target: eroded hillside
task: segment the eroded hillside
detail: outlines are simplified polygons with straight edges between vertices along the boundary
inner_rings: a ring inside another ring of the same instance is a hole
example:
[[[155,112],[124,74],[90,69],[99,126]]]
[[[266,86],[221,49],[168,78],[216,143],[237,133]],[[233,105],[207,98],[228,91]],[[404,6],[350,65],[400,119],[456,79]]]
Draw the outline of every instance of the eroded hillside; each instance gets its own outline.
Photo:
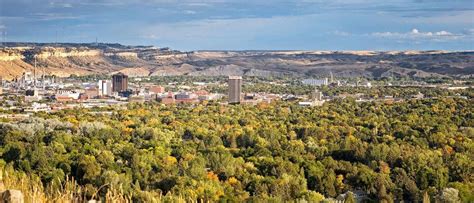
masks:
[[[153,47],[133,46],[126,46],[114,44],[31,44],[11,43],[0,49],[0,76],[6,79],[13,79],[28,71],[32,71],[36,60],[37,68],[37,74],[43,74],[61,76],[93,74],[99,73],[106,74],[122,71],[132,76],[162,75],[239,75],[270,76],[293,75],[297,76],[318,77],[328,76],[330,72],[339,77],[357,77],[361,76],[372,77],[406,76],[419,77],[443,76],[456,77],[471,77],[474,73],[474,52],[416,51],[397,52],[351,51],[344,52],[324,51],[206,51],[186,52],[174,51],[166,48],[162,49]]]

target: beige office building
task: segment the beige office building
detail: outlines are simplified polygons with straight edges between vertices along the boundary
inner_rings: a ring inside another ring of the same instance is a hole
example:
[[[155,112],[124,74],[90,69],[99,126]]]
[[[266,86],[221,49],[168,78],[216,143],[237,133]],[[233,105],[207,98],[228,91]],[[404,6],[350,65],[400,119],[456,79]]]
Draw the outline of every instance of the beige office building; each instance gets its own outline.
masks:
[[[228,103],[231,104],[239,104],[240,102],[241,97],[242,81],[242,77],[240,76],[229,76],[228,84],[229,88]]]

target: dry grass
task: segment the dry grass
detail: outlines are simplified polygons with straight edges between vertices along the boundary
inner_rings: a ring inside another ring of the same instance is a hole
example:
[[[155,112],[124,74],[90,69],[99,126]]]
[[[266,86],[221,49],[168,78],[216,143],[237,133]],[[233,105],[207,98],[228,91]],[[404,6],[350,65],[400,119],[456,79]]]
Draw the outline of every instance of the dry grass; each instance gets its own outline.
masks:
[[[23,173],[16,172],[11,169],[4,169],[0,171],[0,177],[4,185],[4,189],[11,189],[20,190],[24,195],[26,203],[55,202],[87,202],[88,200],[85,195],[85,188],[81,186],[73,179],[68,178],[64,181],[54,181],[45,188],[38,177],[29,176]],[[100,197],[98,196],[98,192],[106,186],[96,189],[95,194],[91,199],[101,200],[104,202],[117,202],[122,203],[132,202],[132,198],[124,193],[121,189],[111,187],[107,188],[106,196]]]
[[[175,202],[179,203],[192,202],[204,202],[184,198],[180,195],[175,195],[170,193],[165,196],[158,192],[144,191],[135,192],[133,196],[123,191],[122,187],[117,187],[112,185],[106,184],[98,188],[93,188],[92,196],[86,197],[86,194],[91,194],[91,188],[87,188],[78,184],[73,178],[68,178],[64,181],[57,180],[51,182],[48,186],[44,187],[39,177],[35,176],[27,175],[21,172],[17,172],[10,167],[5,168],[0,170],[0,189],[8,189],[20,190],[23,193],[26,203],[60,202],[66,202],[77,203],[86,202],[91,199],[109,203],[124,203],[133,202],[134,198],[131,197],[134,196],[145,202]],[[1,185],[2,181],[4,185],[4,188]]]

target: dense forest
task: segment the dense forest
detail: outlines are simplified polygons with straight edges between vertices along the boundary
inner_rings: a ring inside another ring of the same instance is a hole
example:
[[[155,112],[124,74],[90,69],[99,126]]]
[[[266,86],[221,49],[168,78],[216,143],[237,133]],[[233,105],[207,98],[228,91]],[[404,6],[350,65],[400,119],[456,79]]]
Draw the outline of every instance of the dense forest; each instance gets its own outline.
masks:
[[[371,102],[357,102],[352,99],[337,99],[326,103],[320,107],[301,107],[291,102],[277,102],[252,106],[228,106],[211,103],[197,105],[167,106],[154,103],[130,103],[126,108],[112,107],[105,109],[84,109],[64,110],[53,113],[38,113],[32,118],[22,121],[0,123],[0,165],[11,174],[37,180],[52,194],[56,188],[66,187],[60,183],[73,179],[83,188],[80,193],[87,198],[107,198],[108,190],[116,189],[134,201],[150,202],[157,198],[170,200],[183,199],[189,201],[277,201],[300,200],[315,202],[350,191],[365,191],[368,202],[390,202],[404,200],[410,202],[418,202],[428,198],[445,202],[474,202],[474,106],[471,100],[454,98],[410,100],[395,103]],[[459,194],[449,196],[450,189]]]

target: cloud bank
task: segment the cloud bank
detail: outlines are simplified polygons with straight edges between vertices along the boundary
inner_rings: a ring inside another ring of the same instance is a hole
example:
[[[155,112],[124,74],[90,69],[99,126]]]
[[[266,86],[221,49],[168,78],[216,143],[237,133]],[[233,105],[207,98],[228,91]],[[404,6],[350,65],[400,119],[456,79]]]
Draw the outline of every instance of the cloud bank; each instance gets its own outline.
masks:
[[[471,0],[444,1],[438,0],[389,0],[385,1],[373,0],[240,0],[80,0],[0,0],[0,24],[9,35],[9,40],[16,41],[50,42],[58,40],[60,42],[92,42],[97,38],[103,42],[164,46],[185,50],[208,49],[313,49],[349,50],[370,49],[384,50],[395,49],[473,49],[473,24],[474,6]]]
[[[394,32],[376,32],[371,34],[372,36],[377,37],[396,39],[400,39],[425,40],[435,40],[439,41],[452,40],[457,40],[471,36],[469,35],[471,34],[456,33],[452,33],[448,31],[443,30],[434,32],[423,32],[415,28],[408,32],[404,33]]]

